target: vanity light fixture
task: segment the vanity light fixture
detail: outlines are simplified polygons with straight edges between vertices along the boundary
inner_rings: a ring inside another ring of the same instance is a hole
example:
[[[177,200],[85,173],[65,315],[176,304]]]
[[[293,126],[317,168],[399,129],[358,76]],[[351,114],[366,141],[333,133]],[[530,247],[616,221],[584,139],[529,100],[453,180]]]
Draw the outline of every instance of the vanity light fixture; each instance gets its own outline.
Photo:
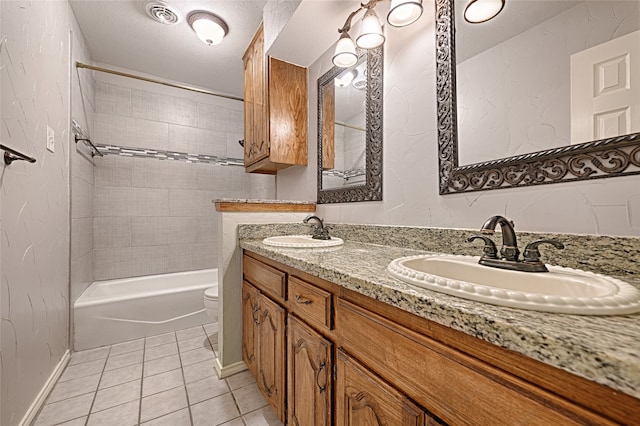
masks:
[[[385,39],[383,32],[382,25],[376,13],[373,8],[368,8],[362,19],[360,35],[356,39],[356,45],[361,48],[366,49],[372,49],[380,46],[384,43]]]
[[[403,27],[411,24],[421,17],[423,11],[422,0],[392,0],[391,3],[390,10],[387,17],[387,22],[394,27]]]
[[[465,20],[470,23],[483,23],[492,19],[500,13],[504,7],[505,3],[505,0],[471,0],[465,9],[464,14]]]
[[[334,64],[339,67],[346,68],[353,66],[357,63],[357,58],[356,49],[355,45],[347,30],[341,33],[340,38],[337,43],[335,53],[332,60]]]
[[[228,32],[228,25],[219,17],[209,12],[203,11],[194,11],[189,14],[187,18],[188,23],[203,42],[209,45],[215,45],[219,44]]]
[[[385,38],[382,25],[374,9],[377,3],[384,0],[370,0],[366,3],[362,5],[348,16],[342,28],[338,29],[340,35],[333,58],[333,64],[338,67],[346,68],[357,64],[356,44],[359,48],[366,49],[374,49],[384,44]],[[391,26],[400,27],[408,25],[416,21],[422,15],[422,0],[391,0],[391,8],[387,17],[387,21]],[[365,12],[362,20],[360,33],[356,38],[355,44],[349,33],[354,16],[364,10]]]

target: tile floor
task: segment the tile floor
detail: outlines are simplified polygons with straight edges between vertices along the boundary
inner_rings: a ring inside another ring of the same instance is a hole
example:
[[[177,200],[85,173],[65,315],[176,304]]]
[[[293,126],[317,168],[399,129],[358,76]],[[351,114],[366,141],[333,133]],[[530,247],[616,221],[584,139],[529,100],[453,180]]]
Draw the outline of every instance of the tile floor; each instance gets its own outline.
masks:
[[[35,425],[95,426],[132,426],[136,425],[155,426],[200,426],[219,425],[234,426],[281,425],[259,390],[253,377],[246,371],[224,379],[219,379],[214,368],[214,352],[217,348],[217,325],[205,325],[184,330],[75,353],[47,400],[36,420]]]

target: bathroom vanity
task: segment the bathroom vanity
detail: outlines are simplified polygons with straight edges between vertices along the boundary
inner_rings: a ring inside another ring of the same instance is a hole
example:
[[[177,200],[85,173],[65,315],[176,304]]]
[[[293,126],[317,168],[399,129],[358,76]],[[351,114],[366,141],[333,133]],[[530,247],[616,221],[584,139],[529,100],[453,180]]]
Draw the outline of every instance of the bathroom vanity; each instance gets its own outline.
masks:
[[[416,288],[391,278],[383,272],[391,259],[424,251],[346,241],[343,247],[309,250],[268,247],[257,240],[241,240],[243,255],[243,358],[278,416],[289,424],[389,424],[423,425],[428,424],[638,424],[640,420],[638,341],[638,315],[615,317],[584,317],[543,313],[491,306]]]

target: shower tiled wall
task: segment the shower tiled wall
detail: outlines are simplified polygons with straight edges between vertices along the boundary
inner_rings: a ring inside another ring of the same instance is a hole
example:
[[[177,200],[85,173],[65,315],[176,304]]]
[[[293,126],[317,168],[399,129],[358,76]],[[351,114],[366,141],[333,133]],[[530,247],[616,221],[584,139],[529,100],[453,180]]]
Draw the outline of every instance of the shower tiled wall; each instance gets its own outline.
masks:
[[[70,295],[72,304],[90,284],[93,279],[93,226],[94,166],[90,150],[82,143],[75,144],[73,131],[70,136],[71,205],[71,254],[70,277],[71,288]],[[95,87],[94,72],[86,69],[78,69],[72,65],[71,77],[71,117],[81,128],[84,132],[86,137],[92,137],[95,111]],[[72,64],[79,62],[87,64],[91,63],[89,53],[81,32],[76,22],[72,20],[72,29],[71,46]]]
[[[243,167],[192,163],[112,155],[95,159],[94,232],[94,277],[98,280],[218,267],[215,240],[216,225],[212,200],[219,198],[275,198],[275,180],[273,176],[246,174]],[[135,148],[157,149],[234,158],[243,158],[243,150],[237,141],[243,138],[243,102],[188,92],[114,76],[99,76],[96,85],[95,143]]]

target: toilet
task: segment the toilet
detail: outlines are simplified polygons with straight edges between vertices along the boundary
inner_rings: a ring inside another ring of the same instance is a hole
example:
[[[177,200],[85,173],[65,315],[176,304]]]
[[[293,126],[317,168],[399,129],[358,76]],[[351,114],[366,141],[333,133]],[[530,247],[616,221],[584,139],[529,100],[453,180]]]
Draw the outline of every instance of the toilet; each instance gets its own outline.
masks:
[[[217,285],[206,289],[204,293],[204,304],[207,314],[209,318],[212,323],[218,323],[218,287]]]

